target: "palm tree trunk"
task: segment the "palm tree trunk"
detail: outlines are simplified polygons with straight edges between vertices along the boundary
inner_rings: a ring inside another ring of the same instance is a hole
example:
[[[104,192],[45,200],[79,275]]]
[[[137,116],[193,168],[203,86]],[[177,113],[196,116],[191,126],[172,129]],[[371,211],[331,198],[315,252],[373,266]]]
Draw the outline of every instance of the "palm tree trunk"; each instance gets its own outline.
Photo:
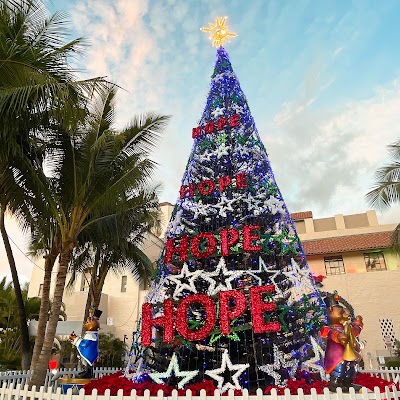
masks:
[[[43,386],[45,382],[48,365],[50,358],[59,318],[67,273],[68,266],[71,260],[74,246],[72,241],[63,241],[60,256],[59,266],[57,276],[51,311],[43,344],[41,353],[38,360],[37,364],[33,366],[33,373],[29,383],[30,387],[34,385],[37,387]]]
[[[92,305],[92,287],[93,283],[92,280],[89,284],[89,289],[86,304],[85,306],[84,321],[86,321],[89,315],[89,311]],[[85,329],[83,325],[82,327],[81,336],[83,336],[85,332]]]
[[[19,325],[20,331],[22,360],[21,363],[22,370],[28,370],[30,365],[30,359],[31,355],[30,350],[29,334],[27,321],[26,312],[19,280],[18,273],[16,267],[15,261],[9,239],[5,228],[5,224],[4,220],[5,216],[5,208],[2,204],[0,207],[0,229],[4,244],[11,272],[16,299],[18,307],[19,321]]]
[[[101,297],[102,291],[102,287],[98,288],[97,286],[96,288],[94,288],[93,304],[95,309],[99,309],[98,308],[100,304]]]
[[[59,253],[58,242],[57,238],[53,238],[51,247],[50,254],[45,256],[44,275],[41,299],[37,332],[35,342],[31,364],[32,371],[38,360],[41,353],[45,335],[49,309],[50,297],[51,276],[54,265],[57,257]]]

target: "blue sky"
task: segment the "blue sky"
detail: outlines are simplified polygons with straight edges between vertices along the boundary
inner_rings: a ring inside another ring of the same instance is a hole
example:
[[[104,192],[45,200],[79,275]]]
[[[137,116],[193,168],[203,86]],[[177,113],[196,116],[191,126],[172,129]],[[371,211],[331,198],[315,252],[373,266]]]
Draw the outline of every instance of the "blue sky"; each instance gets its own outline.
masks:
[[[225,46],[247,99],[261,137],[266,147],[277,182],[291,212],[312,210],[316,218],[337,214],[360,213],[368,209],[364,196],[373,184],[373,172],[387,160],[386,145],[400,139],[400,53],[398,49],[400,4],[397,0],[374,1],[324,0],[304,1],[233,0],[229,1],[203,0],[88,0],[56,1],[48,4],[51,11],[64,10],[70,15],[73,37],[82,36],[87,38],[90,45],[80,63],[85,77],[106,76],[126,90],[118,93],[117,104],[118,127],[122,127],[136,114],[146,111],[156,111],[173,116],[154,156],[160,167],[154,179],[164,183],[160,201],[174,202],[178,195],[179,186],[192,145],[191,130],[201,117],[215,60],[215,49],[211,47],[207,35],[198,29],[219,16],[228,16],[228,26],[239,35]],[[379,216],[382,223],[400,221],[399,206]]]

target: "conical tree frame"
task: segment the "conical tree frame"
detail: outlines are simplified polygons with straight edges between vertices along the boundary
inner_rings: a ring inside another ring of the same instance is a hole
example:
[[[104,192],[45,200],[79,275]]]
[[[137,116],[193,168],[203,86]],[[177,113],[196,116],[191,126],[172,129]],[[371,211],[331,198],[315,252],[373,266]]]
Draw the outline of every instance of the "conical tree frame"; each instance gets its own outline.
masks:
[[[178,198],[165,234],[166,246],[157,264],[156,274],[142,311],[141,343],[143,350],[141,366],[155,382],[166,383],[181,388],[191,383],[213,380],[220,390],[266,387],[271,384],[283,385],[287,379],[301,376],[304,371],[324,377],[319,329],[325,323],[325,308],[311,275],[295,226],[275,180],[265,148],[260,139],[245,96],[236,77],[225,49],[221,47],[217,51],[217,59],[205,108],[199,123],[192,131],[193,145],[184,174]]]

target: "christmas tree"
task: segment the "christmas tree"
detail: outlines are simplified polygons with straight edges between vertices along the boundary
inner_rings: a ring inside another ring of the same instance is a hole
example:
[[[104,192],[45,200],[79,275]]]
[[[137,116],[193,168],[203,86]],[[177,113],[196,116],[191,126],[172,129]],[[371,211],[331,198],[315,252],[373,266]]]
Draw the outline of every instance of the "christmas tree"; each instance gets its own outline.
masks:
[[[166,232],[166,246],[158,263],[156,274],[142,311],[141,345],[142,355],[138,372],[145,370],[155,383],[167,383],[183,389],[189,383],[213,380],[220,390],[264,388],[271,384],[282,385],[289,379],[305,373],[316,373],[323,377],[324,373],[321,361],[323,352],[320,346],[319,329],[324,322],[325,309],[308,267],[295,227],[275,180],[265,148],[260,139],[246,99],[222,43],[225,38],[235,35],[226,28],[226,18],[218,18],[216,24],[203,29],[212,33],[217,50],[217,58],[206,105],[198,126],[192,129],[193,146],[182,181],[182,186]]]

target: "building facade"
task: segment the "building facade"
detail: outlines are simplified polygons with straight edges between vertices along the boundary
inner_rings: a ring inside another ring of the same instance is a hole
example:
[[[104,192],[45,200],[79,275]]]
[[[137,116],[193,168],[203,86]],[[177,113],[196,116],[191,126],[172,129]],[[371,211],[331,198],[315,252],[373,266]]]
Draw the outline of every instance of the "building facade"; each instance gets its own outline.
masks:
[[[395,338],[400,339],[400,302],[397,297],[400,290],[400,257],[391,250],[391,241],[393,232],[397,224],[379,225],[375,211],[368,211],[362,214],[346,215],[337,215],[327,218],[313,219],[312,211],[291,214],[296,223],[297,231],[302,242],[308,263],[314,275],[324,277],[322,291],[332,292],[336,291],[353,306],[355,313],[364,317],[364,329],[361,335],[361,339],[366,341],[366,346],[363,352],[365,367],[376,366],[384,361],[383,357],[388,357],[392,354]]]

